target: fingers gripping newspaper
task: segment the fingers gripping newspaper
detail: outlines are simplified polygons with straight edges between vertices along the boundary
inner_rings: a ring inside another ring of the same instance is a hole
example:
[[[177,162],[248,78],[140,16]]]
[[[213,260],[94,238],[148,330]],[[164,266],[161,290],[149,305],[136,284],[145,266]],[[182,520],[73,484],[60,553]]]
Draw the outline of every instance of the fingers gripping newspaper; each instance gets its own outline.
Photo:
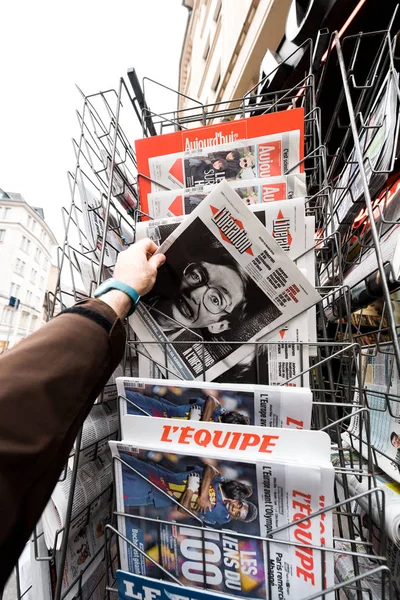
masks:
[[[268,334],[268,344],[250,345],[248,355],[231,369],[219,376],[221,382],[235,381],[239,383],[258,383],[276,385],[309,386],[309,376],[307,371],[300,377],[295,377],[297,373],[303,372],[308,368],[309,360],[308,353],[314,353],[315,346],[301,345],[297,342],[316,342],[316,317],[315,306],[304,313],[281,326],[274,334]],[[314,217],[305,217],[304,198],[295,198],[249,206],[251,210],[290,258],[295,259],[299,257],[297,264],[307,276],[311,283],[315,285],[314,247],[313,242],[315,227]],[[136,232],[137,240],[148,236],[158,244],[163,243],[185,217],[181,216],[138,223]],[[139,375],[143,377],[159,378],[162,371],[156,363],[152,361],[144,347],[139,354]]]
[[[333,568],[330,554],[325,562],[316,546],[332,547],[332,527],[330,514],[310,516],[332,502],[333,484],[333,469],[329,462],[329,442],[321,432],[296,431],[225,424],[189,422],[189,427],[182,425],[172,426],[170,420],[136,416],[135,444],[110,442],[114,458],[117,504],[119,515],[119,531],[184,585],[203,588],[247,598],[267,598],[271,600],[300,600],[331,586]],[[121,568],[137,574],[158,578],[161,574],[160,568],[120,538]],[[303,463],[292,460],[294,447],[300,455],[305,450]],[[190,451],[186,443],[191,435]]]
[[[158,251],[166,255],[167,261],[160,269],[155,287],[143,300],[130,320],[130,324],[141,342],[150,342],[152,357],[179,378],[190,379],[205,378],[211,381],[236,364],[250,353],[246,342],[257,341],[315,304],[321,298],[312,285],[226,182],[221,182],[198,207],[180,224],[160,247]]]

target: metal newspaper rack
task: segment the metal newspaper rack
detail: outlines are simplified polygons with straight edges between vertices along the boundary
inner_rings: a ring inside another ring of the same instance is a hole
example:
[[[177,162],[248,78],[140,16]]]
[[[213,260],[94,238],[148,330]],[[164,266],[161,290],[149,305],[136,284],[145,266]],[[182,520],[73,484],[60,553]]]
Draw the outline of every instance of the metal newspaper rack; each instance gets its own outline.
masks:
[[[137,173],[135,155],[127,131],[133,131],[128,124],[139,124],[145,136],[184,128],[190,125],[204,125],[216,119],[242,117],[301,106],[305,108],[305,153],[304,164],[310,196],[307,200],[307,213],[315,215],[318,235],[315,245],[317,287],[323,299],[317,309],[318,336],[316,356],[301,371],[309,374],[313,393],[313,428],[327,431],[331,436],[336,474],[335,505],[322,508],[314,517],[332,511],[334,519],[334,548],[315,548],[322,560],[327,553],[340,554],[349,563],[352,574],[325,593],[309,596],[308,600],[327,596],[330,591],[338,598],[374,598],[367,581],[378,581],[381,599],[395,598],[400,591],[395,587],[387,563],[388,540],[385,530],[385,496],[375,479],[379,451],[371,443],[371,418],[373,407],[366,392],[364,356],[368,352],[387,352],[386,345],[390,343],[395,363],[400,366],[397,326],[380,245],[380,229],[376,225],[366,172],[369,167],[360,146],[364,132],[372,128],[377,132],[385,123],[368,124],[367,117],[378,91],[376,77],[366,81],[356,81],[353,74],[361,43],[369,35],[382,36],[382,49],[371,68],[372,75],[386,70],[395,74],[391,23],[386,31],[355,36],[342,41],[334,34],[325,70],[334,61],[340,70],[344,93],[339,100],[335,117],[337,126],[342,127],[343,108],[347,116],[347,126],[342,145],[333,157],[328,155],[329,137],[322,141],[320,115],[316,102],[317,83],[312,70],[314,45],[309,41],[303,45],[309,56],[309,70],[296,87],[269,94],[257,95],[258,85],[242,98],[230,102],[204,106],[192,100],[192,107],[159,115],[151,112],[133,70],[128,74],[134,95],[122,78],[117,89],[83,97],[83,111],[77,114],[80,131],[79,138],[73,141],[77,162],[74,172],[69,174],[72,200],[69,209],[64,211],[65,241],[59,252],[59,277],[54,296],[49,297],[49,313],[53,314],[91,293],[94,287],[107,276],[113,265],[108,258],[134,239],[136,223],[141,217],[136,185],[140,183],[141,174]],[[355,201],[366,208],[366,220],[371,233],[367,246],[358,231],[356,238],[364,251],[369,248],[375,252],[382,285],[383,311],[377,327],[364,331],[362,308],[354,315],[351,292],[344,282],[348,263],[349,232],[339,234],[332,217],[347,195],[356,175],[362,179],[363,199]],[[94,589],[104,589],[104,598],[117,598],[114,578],[116,565],[115,542],[117,537],[134,546],[118,532],[113,519],[105,530],[105,567]],[[78,436],[62,544],[57,560],[56,600],[67,599],[69,590],[62,590],[62,574],[65,563],[82,434],[82,429]],[[90,208],[101,227],[87,234],[78,186],[83,179],[99,201]],[[124,374],[136,375],[138,353],[145,351],[151,355],[151,344],[145,350],[128,327],[127,348],[123,369]],[[256,350],[256,381],[262,381],[261,361],[264,343],[250,343]],[[360,435],[350,432],[350,444],[344,445],[341,434],[348,429],[352,418],[358,418]],[[76,598],[84,598],[85,571],[81,571],[73,584]],[[388,389],[384,396],[385,407],[391,410],[400,399]],[[344,186],[339,174],[353,164],[357,169]],[[349,63],[342,56],[347,43],[356,46]],[[56,556],[54,550],[49,556],[34,552],[38,561],[52,561]],[[354,482],[365,482],[364,490],[356,495],[351,488]],[[146,93],[149,86],[161,86],[157,82],[145,80],[142,87]],[[393,169],[394,149],[384,176]],[[363,513],[375,514],[374,527]],[[27,590],[21,589],[18,578],[18,598],[23,598]],[[268,545],[278,531],[272,531],[264,541]],[[160,575],[168,580],[168,574],[160,564]],[[117,239],[111,234],[120,233],[123,228],[126,233]],[[200,527],[203,538],[208,528]],[[38,536],[34,534],[34,544],[37,549]],[[87,263],[85,273],[81,271],[83,262]],[[90,505],[85,510],[90,518]],[[398,84],[395,93],[400,98]]]

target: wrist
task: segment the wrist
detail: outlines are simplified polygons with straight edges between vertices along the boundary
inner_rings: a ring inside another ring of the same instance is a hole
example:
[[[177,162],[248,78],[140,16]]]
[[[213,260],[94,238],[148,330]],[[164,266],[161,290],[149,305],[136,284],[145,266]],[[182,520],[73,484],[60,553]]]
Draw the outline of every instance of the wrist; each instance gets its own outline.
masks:
[[[94,293],[94,297],[96,298],[100,297],[115,310],[120,318],[124,318],[131,315],[134,311],[138,302],[139,302],[140,296],[134,288],[120,280],[114,278],[110,278],[100,284]]]
[[[121,291],[116,289],[112,289],[103,294],[98,298],[111,307],[120,319],[125,319],[132,307],[132,300],[128,295]]]

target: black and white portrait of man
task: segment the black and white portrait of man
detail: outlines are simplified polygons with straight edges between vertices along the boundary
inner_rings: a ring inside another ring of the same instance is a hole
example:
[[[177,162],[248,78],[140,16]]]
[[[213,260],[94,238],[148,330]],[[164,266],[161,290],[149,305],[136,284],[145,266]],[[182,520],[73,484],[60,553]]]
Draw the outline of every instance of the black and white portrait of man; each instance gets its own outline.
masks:
[[[259,331],[280,315],[280,310],[273,304],[239,265],[227,249],[209,231],[199,218],[191,224],[166,252],[167,262],[160,270],[156,284],[152,292],[143,299],[154,318],[170,339],[186,330],[194,332],[203,339],[246,340],[251,338]]]

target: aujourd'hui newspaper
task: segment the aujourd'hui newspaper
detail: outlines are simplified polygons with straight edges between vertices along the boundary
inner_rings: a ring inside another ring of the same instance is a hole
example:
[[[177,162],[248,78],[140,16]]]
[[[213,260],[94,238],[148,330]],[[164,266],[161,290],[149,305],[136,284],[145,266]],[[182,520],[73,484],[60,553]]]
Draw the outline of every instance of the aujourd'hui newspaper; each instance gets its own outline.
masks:
[[[138,306],[130,322],[140,341],[148,343],[153,359],[166,369],[170,377],[213,380],[249,354],[249,343],[256,341],[314,305],[321,298],[312,285],[227,183],[223,180],[208,196],[171,234],[158,249],[167,256],[166,264],[161,267],[155,287]]]

